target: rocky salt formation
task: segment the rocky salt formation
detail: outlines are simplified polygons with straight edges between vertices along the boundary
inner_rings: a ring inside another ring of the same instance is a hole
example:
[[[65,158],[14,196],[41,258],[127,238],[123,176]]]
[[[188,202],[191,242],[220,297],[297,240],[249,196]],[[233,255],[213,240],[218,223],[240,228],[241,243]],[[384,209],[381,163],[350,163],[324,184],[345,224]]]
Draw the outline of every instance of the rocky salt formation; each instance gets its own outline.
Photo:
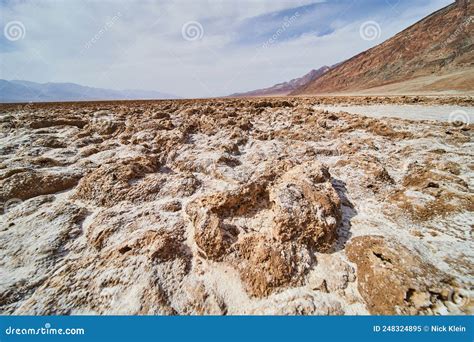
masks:
[[[0,313],[7,314],[300,314],[304,315],[377,314],[472,314],[473,260],[473,167],[472,126],[437,122],[371,118],[343,113],[331,113],[313,109],[321,103],[415,103],[472,105],[471,98],[375,97],[322,98],[239,99],[120,102],[19,105],[0,106],[0,200],[3,204],[0,219]]]
[[[305,275],[313,263],[314,251],[328,252],[337,238],[337,229],[341,219],[340,200],[336,191],[330,182],[329,171],[317,161],[298,165],[285,172],[285,166],[265,171],[262,178],[248,183],[235,191],[228,191],[197,199],[188,205],[187,210],[194,228],[194,238],[198,251],[204,258],[218,261],[227,260],[238,270],[248,292],[252,295],[259,297],[265,296],[283,286],[302,284]],[[279,172],[284,174],[277,179]]]

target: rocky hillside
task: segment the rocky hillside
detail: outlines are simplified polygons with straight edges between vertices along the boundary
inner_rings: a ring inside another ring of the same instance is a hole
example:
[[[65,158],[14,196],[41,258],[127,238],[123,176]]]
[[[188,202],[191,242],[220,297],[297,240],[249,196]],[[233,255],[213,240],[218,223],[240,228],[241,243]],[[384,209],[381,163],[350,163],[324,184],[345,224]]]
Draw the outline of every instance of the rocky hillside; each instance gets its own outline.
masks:
[[[315,109],[315,104],[340,102],[449,103],[472,104],[472,99],[430,98],[297,98],[154,101],[16,105],[0,105],[0,220],[0,314],[228,314],[472,314],[474,246],[472,236],[474,219],[472,125],[370,118],[346,113],[330,113]]]
[[[315,80],[327,72],[331,68],[327,66],[324,66],[316,70],[314,69],[302,77],[293,79],[288,82],[279,83],[271,87],[242,93],[236,93],[229,96],[233,97],[247,97],[270,96],[279,96],[286,95],[294,91]]]
[[[320,77],[296,90],[291,94],[311,94],[345,92],[356,92],[361,90],[404,82],[428,76],[444,76],[440,80],[434,79],[428,79],[416,86],[410,85],[412,93],[418,88],[422,90],[471,90],[474,82],[474,58],[473,43],[474,31],[473,14],[474,6],[470,0],[458,1],[434,13],[396,35],[383,43],[356,56],[339,65]],[[388,90],[397,91],[397,85]]]

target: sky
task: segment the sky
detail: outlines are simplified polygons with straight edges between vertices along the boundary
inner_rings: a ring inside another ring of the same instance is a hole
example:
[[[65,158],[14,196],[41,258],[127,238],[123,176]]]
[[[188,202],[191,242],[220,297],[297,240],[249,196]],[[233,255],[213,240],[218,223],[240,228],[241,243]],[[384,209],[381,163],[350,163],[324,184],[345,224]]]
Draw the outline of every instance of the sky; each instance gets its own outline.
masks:
[[[305,0],[179,0],[172,1],[91,0],[0,0],[0,79],[16,79],[40,82],[71,82],[89,86],[116,89],[138,89],[153,90],[190,98],[219,96],[266,87],[301,76],[313,69],[338,63],[382,42],[429,14],[453,2],[446,0],[332,0],[323,1]]]

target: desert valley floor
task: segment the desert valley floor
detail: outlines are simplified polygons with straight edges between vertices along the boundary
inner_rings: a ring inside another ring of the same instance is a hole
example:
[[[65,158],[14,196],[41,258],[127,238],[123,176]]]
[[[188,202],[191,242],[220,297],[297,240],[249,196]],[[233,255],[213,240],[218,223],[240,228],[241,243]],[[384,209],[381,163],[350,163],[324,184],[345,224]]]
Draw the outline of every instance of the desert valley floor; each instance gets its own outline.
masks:
[[[299,97],[256,99],[225,99],[0,105],[0,200],[3,204],[0,225],[0,314],[319,314],[473,314],[474,275],[473,125],[454,122],[405,120],[397,118],[371,118],[360,115],[317,109],[320,105],[398,104],[474,106],[472,97]]]

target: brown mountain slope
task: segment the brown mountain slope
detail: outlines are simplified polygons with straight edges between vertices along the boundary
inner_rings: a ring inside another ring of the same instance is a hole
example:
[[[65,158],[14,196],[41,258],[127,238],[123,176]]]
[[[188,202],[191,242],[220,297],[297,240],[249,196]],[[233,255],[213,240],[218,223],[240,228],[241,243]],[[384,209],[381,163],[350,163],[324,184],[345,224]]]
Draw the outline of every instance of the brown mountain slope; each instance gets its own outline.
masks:
[[[290,81],[277,84],[271,87],[251,91],[240,93],[236,93],[229,96],[233,97],[246,97],[269,96],[281,96],[286,95],[295,90],[313,81],[321,76],[327,72],[331,68],[327,66],[324,66],[316,70],[314,69],[308,73],[301,77],[290,80]]]
[[[466,81],[473,89],[472,78],[474,67],[473,36],[473,6],[471,1],[463,0],[452,4],[430,15],[379,45],[355,56],[331,70],[321,77],[293,91],[291,95],[346,92],[356,92],[380,86],[381,91],[392,92],[397,89],[397,82],[402,89],[408,82],[423,77],[431,76],[429,84],[421,82],[419,86],[414,88],[407,87],[408,92],[437,90],[431,89],[430,84],[440,85],[435,78],[439,76],[449,80],[444,89],[466,91]],[[459,75],[459,71],[465,71],[466,77],[450,77],[450,75]]]

